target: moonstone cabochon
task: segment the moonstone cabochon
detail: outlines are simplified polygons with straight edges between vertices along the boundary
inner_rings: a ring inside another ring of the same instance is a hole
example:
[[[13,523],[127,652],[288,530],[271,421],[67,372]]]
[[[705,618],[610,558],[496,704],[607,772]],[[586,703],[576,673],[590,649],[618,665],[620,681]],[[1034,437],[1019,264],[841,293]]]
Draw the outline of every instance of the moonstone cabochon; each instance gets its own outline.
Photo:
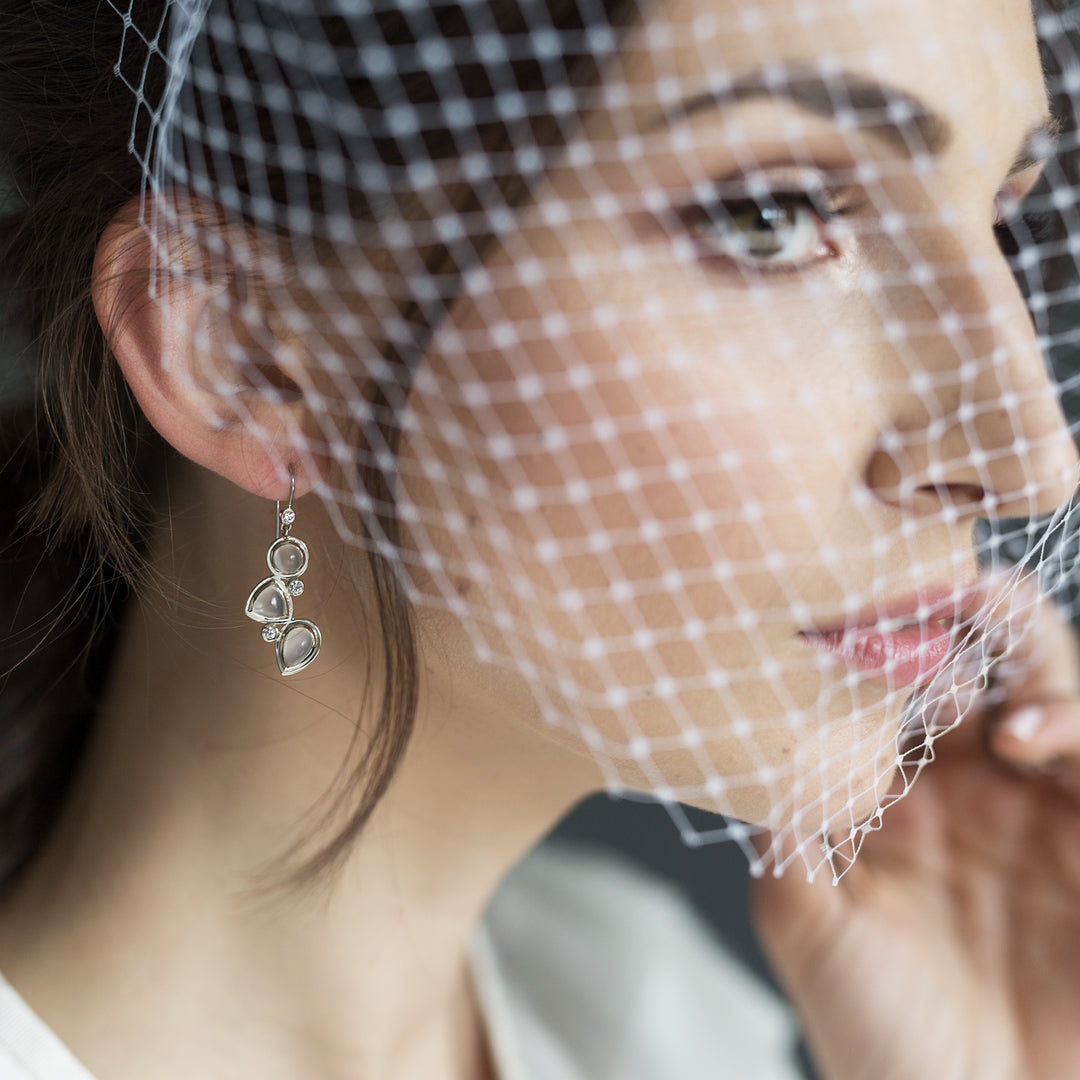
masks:
[[[249,595],[245,608],[245,614],[253,620],[264,624],[281,622],[292,618],[293,610],[293,600],[286,585],[278,577],[269,577],[259,582]]]
[[[283,627],[276,646],[276,652],[279,669],[282,675],[292,675],[306,668],[317,657],[321,644],[321,633],[316,625],[307,620],[294,620]]]
[[[308,549],[302,541],[290,536],[284,536],[275,540],[270,546],[267,553],[267,564],[273,574],[286,580],[300,577],[307,569],[309,558]]]

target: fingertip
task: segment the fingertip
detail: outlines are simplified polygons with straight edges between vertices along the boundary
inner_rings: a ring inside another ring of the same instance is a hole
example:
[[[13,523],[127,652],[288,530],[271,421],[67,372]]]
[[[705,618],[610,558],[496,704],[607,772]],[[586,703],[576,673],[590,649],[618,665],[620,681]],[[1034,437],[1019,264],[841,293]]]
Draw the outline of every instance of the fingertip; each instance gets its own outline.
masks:
[[[988,740],[990,750],[997,757],[1011,766],[1023,769],[1036,769],[1054,756],[1056,752],[1046,739],[1047,720],[1045,711],[1037,706],[1025,706],[1002,718],[990,729]]]
[[[1044,709],[1035,705],[1029,705],[1012,712],[1000,720],[994,730],[995,741],[1001,737],[1026,746],[1033,743],[1046,726],[1046,714]]]
[[[1080,710],[1075,702],[1051,702],[1020,707],[1002,718],[989,733],[990,747],[996,755],[1012,763],[1029,767],[1041,768],[1057,760],[1080,758]]]

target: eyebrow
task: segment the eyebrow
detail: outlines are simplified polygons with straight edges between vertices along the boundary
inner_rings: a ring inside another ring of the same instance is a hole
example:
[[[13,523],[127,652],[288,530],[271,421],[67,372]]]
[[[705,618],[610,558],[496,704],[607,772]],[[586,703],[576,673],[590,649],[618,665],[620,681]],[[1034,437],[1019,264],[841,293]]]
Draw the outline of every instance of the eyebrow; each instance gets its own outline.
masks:
[[[880,140],[905,157],[912,158],[919,154],[941,155],[953,141],[954,131],[948,120],[924,102],[906,91],[856,74],[841,72],[828,77],[815,73],[800,73],[797,69],[781,80],[760,70],[718,87],[711,87],[678,103],[675,107],[653,116],[643,127],[644,133],[669,126],[705,111],[762,98],[787,100],[809,112],[832,119],[852,118],[860,131]],[[1009,177],[1041,164],[1055,151],[1062,125],[1050,115],[1029,130],[1009,171]]]
[[[797,69],[784,78],[778,79],[763,71],[755,72],[721,86],[709,88],[684,100],[673,108],[653,117],[645,126],[646,131],[677,123],[704,111],[763,98],[787,100],[814,114],[835,119],[850,115],[859,128],[883,140],[908,157],[920,152],[938,155],[951,143],[953,133],[949,123],[927,105],[907,92],[851,73],[840,73],[827,78],[815,73],[800,73]]]

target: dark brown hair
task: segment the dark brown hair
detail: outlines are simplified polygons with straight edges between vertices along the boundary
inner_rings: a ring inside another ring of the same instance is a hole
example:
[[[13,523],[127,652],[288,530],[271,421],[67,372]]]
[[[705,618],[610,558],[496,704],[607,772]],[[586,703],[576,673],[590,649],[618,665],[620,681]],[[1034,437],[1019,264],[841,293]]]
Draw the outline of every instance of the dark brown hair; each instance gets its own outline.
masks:
[[[21,360],[29,365],[34,394],[28,407],[0,412],[0,488],[5,494],[5,542],[0,570],[0,888],[10,882],[46,838],[81,759],[118,622],[139,576],[144,547],[171,452],[144,421],[108,349],[91,301],[91,272],[98,242],[109,221],[141,189],[142,167],[130,148],[153,151],[151,115],[165,88],[166,0],[135,0],[126,19],[105,0],[0,0],[0,159],[13,184],[0,225],[0,281],[31,341]],[[489,0],[481,5],[435,4],[425,7],[425,33],[462,41],[480,21],[498,33],[517,35],[517,46],[498,72],[478,60],[458,66],[460,84],[469,100],[494,98],[500,85],[528,92],[596,85],[600,64],[583,46],[583,30],[591,26],[626,27],[637,12],[630,0]],[[378,723],[340,795],[353,801],[345,825],[292,875],[295,882],[316,879],[340,863],[391,781],[411,734],[416,706],[417,659],[405,594],[391,563],[373,551],[370,557],[385,653],[386,682]],[[426,336],[451,304],[444,298],[438,311],[414,304],[403,314],[419,331],[411,355],[387,348],[394,378],[371,389],[391,415],[407,391]],[[364,45],[377,38],[401,52],[418,46],[416,20],[390,8],[364,17]],[[432,274],[463,273],[468,258],[481,258],[491,236],[471,235],[468,255],[439,244],[423,252]],[[567,118],[541,114],[527,117],[530,141],[548,154],[558,151],[569,133]],[[392,482],[372,468],[362,480],[382,513],[378,521],[387,539],[397,541]],[[330,4],[314,1],[310,17],[329,41],[358,48],[355,22],[326,13]],[[438,103],[438,90],[419,62],[394,83],[413,104]],[[489,154],[519,145],[508,120],[478,121],[475,134]],[[540,22],[565,37],[554,64],[521,54]],[[349,92],[377,116],[382,103],[379,82],[360,71],[349,81]],[[424,131],[425,146],[433,160],[459,153],[452,129]],[[408,157],[392,136],[380,135],[371,143],[382,162],[401,165]],[[529,192],[522,177],[499,177],[500,199],[517,207]],[[448,193],[458,209],[483,205],[475,187]],[[292,178],[280,171],[269,180],[282,201]],[[232,163],[232,183],[244,194],[243,162]],[[230,15],[253,7],[241,0],[215,5]],[[408,217],[410,193],[402,189],[396,199]],[[146,106],[136,112],[132,86],[139,86]],[[384,433],[389,446],[397,444],[392,422]]]

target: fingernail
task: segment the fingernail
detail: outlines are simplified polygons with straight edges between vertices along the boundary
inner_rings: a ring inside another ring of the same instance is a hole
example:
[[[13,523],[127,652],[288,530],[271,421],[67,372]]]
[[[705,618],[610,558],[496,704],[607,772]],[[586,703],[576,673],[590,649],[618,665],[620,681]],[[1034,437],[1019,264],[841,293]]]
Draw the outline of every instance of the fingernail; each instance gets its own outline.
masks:
[[[1030,741],[1038,732],[1044,721],[1044,714],[1042,709],[1036,706],[1027,706],[1016,711],[1001,721],[999,730],[1022,742]]]

